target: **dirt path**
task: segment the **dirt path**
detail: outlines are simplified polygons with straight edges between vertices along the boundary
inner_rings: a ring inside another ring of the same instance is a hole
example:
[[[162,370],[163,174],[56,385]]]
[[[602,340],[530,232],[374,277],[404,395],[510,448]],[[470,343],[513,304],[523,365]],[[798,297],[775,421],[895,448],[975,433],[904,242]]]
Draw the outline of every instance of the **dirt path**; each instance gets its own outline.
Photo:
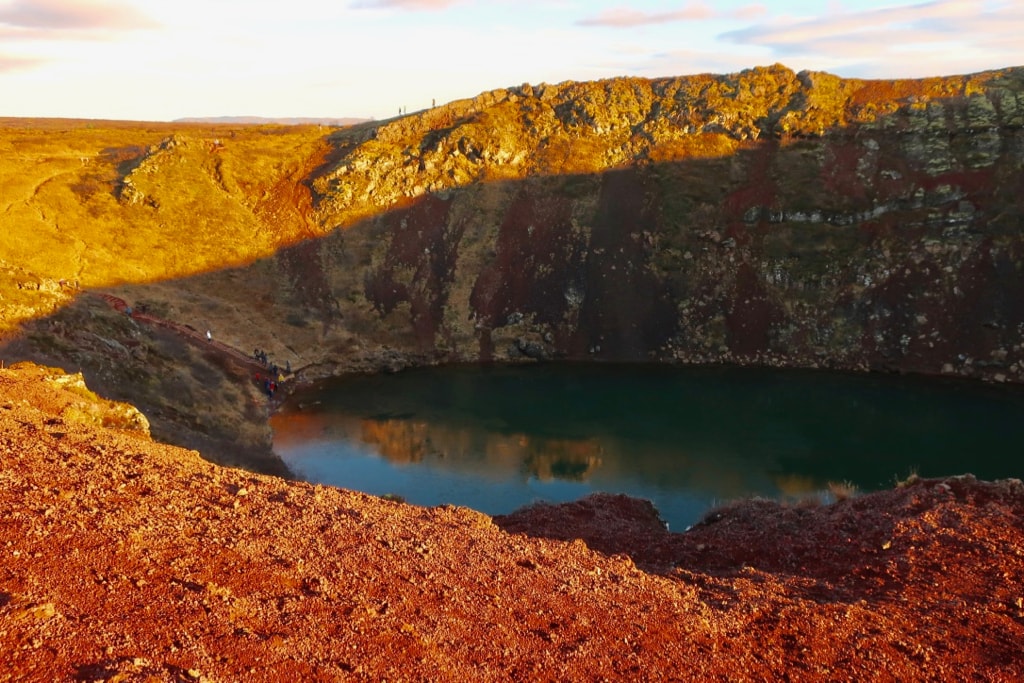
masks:
[[[254,213],[269,230],[277,230],[276,226],[284,222],[294,221],[303,228],[299,231],[292,231],[292,235],[301,235],[301,238],[313,238],[321,236],[314,217],[314,199],[311,187],[313,178],[337,156],[337,150],[326,140],[321,140],[312,154],[301,163],[278,180],[256,207]]]
[[[104,300],[117,311],[128,315],[134,320],[171,330],[192,342],[197,346],[207,350],[212,349],[236,361],[243,363],[246,369],[253,373],[266,372],[267,368],[251,356],[233,347],[215,339],[207,339],[205,335],[190,327],[140,311],[132,309],[129,315],[127,303],[124,299],[107,293],[97,292],[89,293]]]

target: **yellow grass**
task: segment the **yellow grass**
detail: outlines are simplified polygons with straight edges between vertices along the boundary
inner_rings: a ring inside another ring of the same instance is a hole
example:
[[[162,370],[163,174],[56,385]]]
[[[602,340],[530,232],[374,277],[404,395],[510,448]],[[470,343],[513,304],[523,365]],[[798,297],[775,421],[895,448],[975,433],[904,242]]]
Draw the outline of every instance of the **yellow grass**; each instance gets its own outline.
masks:
[[[41,301],[39,286],[55,289],[58,300],[63,279],[69,288],[77,281],[82,288],[165,279],[251,261],[312,232],[294,196],[297,184],[291,176],[304,177],[320,162],[332,130],[315,126],[237,126],[89,121],[0,119],[0,270],[7,270],[0,284],[0,297],[7,314],[0,327],[9,327],[31,313],[19,314],[19,302]],[[122,187],[126,178],[136,190],[136,204],[126,200]],[[172,137],[178,143],[161,150],[160,144]]]

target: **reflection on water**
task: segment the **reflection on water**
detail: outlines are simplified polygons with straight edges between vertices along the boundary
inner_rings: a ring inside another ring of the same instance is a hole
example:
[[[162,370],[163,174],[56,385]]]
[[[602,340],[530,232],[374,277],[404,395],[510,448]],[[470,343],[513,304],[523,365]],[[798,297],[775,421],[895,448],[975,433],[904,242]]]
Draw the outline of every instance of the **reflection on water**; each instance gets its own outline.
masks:
[[[557,478],[581,481],[586,479],[596,465],[600,465],[600,442],[596,439],[560,439],[534,438],[522,433],[506,435],[485,431],[471,439],[471,427],[451,427],[409,418],[364,418],[360,420],[360,442],[369,446],[378,454],[395,463],[421,463],[429,456],[448,461],[458,468],[473,459],[473,451],[478,450],[488,468],[518,464],[521,471],[544,481]]]
[[[987,479],[1022,475],[1019,458],[1024,437],[1024,390],[963,382],[735,368],[670,368],[662,366],[543,365],[524,367],[455,367],[415,370],[398,374],[343,378],[297,395],[273,418],[275,450],[300,478],[378,494],[397,494],[414,503],[428,505],[452,503],[499,515],[536,500],[568,501],[595,491],[621,492],[651,499],[675,530],[693,523],[711,505],[741,496],[798,497],[823,494],[829,482],[851,482],[862,490],[885,487],[913,472],[929,477],[970,472]]]

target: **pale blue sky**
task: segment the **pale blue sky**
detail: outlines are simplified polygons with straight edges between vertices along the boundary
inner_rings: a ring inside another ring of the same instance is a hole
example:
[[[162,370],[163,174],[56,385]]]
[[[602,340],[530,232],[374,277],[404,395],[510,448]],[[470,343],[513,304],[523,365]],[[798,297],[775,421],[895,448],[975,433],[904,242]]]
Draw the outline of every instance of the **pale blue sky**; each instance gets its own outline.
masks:
[[[403,106],[410,111],[502,87],[628,75],[648,77],[729,72],[780,62],[792,68],[828,71],[844,76],[888,78],[959,74],[1024,64],[1024,0],[934,0],[923,2],[860,0],[844,2],[769,1],[473,0],[0,0],[0,116],[49,116],[154,120],[223,115],[350,117],[390,118]]]

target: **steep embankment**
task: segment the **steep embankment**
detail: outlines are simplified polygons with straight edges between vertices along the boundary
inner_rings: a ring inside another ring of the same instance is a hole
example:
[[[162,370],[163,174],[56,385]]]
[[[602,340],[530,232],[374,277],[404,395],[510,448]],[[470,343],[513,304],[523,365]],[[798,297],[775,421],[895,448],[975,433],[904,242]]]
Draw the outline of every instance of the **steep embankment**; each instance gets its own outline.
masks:
[[[1019,680],[1024,673],[1020,644],[1024,635],[1023,491],[1020,481],[983,484],[970,478],[908,482],[904,487],[826,506],[750,502],[719,510],[688,534],[668,534],[648,502],[603,495],[565,506],[543,506],[500,519],[450,507],[423,509],[355,493],[217,467],[191,452],[151,442],[136,411],[96,399],[77,377],[34,367],[0,369],[0,640],[4,679],[42,681],[308,681],[707,680]]]
[[[1024,74],[1019,70],[923,81],[858,81],[773,67],[736,74],[646,81],[631,79],[502,90],[374,127],[334,133],[332,161],[307,180],[315,192],[315,227],[325,233],[241,271],[218,273],[130,293],[171,303],[181,289],[237,302],[240,314],[224,321],[243,347],[250,338],[324,374],[357,367],[370,369],[449,360],[548,358],[751,363],[958,374],[1011,382],[1024,379],[1024,280],[1020,198],[1024,189]],[[188,304],[174,306],[175,314],[204,326],[210,316]]]
[[[1024,69],[912,81],[859,81],[774,66],[727,75],[528,86],[500,90],[393,120],[340,129],[251,127],[141,128],[133,147],[131,125],[94,134],[119,146],[59,162],[59,169],[13,193],[3,215],[37,221],[41,240],[33,253],[31,230],[0,251],[1,265],[49,274],[25,285],[67,304],[73,295],[52,278],[81,269],[84,286],[120,284],[117,294],[167,319],[191,326],[246,352],[258,346],[307,377],[457,360],[579,359],[749,363],[949,374],[1017,382],[1024,379],[1024,253],[1020,200],[1024,193]],[[154,419],[154,431],[203,431],[196,415],[209,405],[226,407],[217,420],[249,420],[196,376],[168,387],[147,360],[160,345],[149,331],[111,321],[98,344],[87,335],[106,315],[79,298],[48,319],[31,324],[7,354],[80,369],[102,390],[145,407],[174,404],[178,388],[209,393],[166,421]],[[30,169],[31,148],[56,138],[12,126],[9,137]],[[88,135],[80,125],[68,134],[80,147]],[[14,314],[42,316],[53,302]],[[49,252],[69,268],[46,266]]]

